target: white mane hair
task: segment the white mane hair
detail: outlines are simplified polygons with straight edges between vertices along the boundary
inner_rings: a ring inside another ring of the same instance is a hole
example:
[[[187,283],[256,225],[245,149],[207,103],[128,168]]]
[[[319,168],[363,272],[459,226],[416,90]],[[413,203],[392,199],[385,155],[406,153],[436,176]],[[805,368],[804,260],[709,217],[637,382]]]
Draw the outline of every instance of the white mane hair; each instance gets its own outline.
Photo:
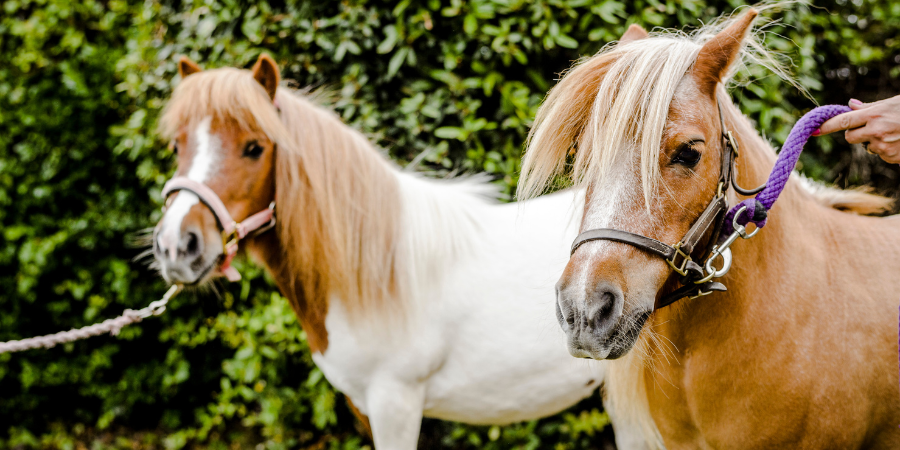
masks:
[[[564,73],[558,84],[549,92],[538,112],[528,138],[518,189],[519,199],[533,198],[545,192],[563,176],[565,184],[582,186],[610,175],[616,160],[622,155],[639,152],[643,193],[647,206],[656,194],[660,178],[658,155],[670,104],[680,81],[693,65],[703,44],[733,22],[737,13],[703,26],[690,34],[677,30],[654,30],[649,37],[622,44],[610,43],[594,56],[582,59]],[[745,40],[739,60],[732,67],[726,78],[729,83],[737,71],[745,65],[760,65],[805,92],[785,71],[776,54],[765,48],[762,43],[765,32],[763,26],[755,28]],[[763,10],[779,6],[774,4],[756,9]]]

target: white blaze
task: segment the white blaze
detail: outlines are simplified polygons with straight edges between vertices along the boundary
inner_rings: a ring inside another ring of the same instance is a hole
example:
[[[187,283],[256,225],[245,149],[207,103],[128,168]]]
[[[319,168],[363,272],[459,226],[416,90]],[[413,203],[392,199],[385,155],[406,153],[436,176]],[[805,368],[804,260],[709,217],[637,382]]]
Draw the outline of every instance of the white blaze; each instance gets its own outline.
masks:
[[[581,231],[603,228],[611,228],[634,232],[636,217],[629,217],[627,213],[627,207],[639,201],[642,194],[640,187],[640,179],[636,177],[629,168],[620,162],[619,168],[597,184],[593,190],[590,201],[586,208]],[[577,264],[572,279],[577,280],[574,285],[580,292],[588,292],[593,284],[593,266],[589,264]],[[599,240],[586,243],[579,247],[578,251],[585,255],[588,261],[601,258],[603,253],[614,247],[612,241]]]
[[[194,138],[197,144],[187,177],[196,182],[205,183],[212,172],[220,149],[220,141],[210,133],[212,117],[207,117],[200,122],[195,131]],[[177,256],[177,248],[180,241],[181,224],[184,218],[193,206],[199,202],[199,198],[194,194],[188,191],[181,191],[167,209],[160,232],[158,236],[160,247],[170,249],[169,258],[174,262]]]

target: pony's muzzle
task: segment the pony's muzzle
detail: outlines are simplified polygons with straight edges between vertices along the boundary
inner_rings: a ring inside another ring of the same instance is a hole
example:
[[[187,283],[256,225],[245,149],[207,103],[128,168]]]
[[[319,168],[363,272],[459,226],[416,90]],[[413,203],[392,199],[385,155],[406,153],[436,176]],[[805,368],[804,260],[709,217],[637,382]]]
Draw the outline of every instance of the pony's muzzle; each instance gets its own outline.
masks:
[[[607,283],[601,283],[584,289],[572,288],[563,284],[559,285],[557,297],[557,317],[561,327],[567,336],[569,353],[577,357],[601,359],[608,355],[609,349],[606,344],[613,336],[624,309],[624,295],[620,287]]]
[[[184,233],[180,234],[178,240],[166,239],[161,233],[156,240],[156,248],[160,254],[161,258],[169,261],[176,262],[181,259],[190,259],[195,258],[201,254],[203,245],[198,233],[192,230],[189,230]]]
[[[204,253],[206,247],[203,234],[199,229],[190,226],[179,233],[169,233],[158,231],[153,241],[153,252],[160,269],[161,273],[166,280],[173,283],[193,284],[205,275],[207,263]]]

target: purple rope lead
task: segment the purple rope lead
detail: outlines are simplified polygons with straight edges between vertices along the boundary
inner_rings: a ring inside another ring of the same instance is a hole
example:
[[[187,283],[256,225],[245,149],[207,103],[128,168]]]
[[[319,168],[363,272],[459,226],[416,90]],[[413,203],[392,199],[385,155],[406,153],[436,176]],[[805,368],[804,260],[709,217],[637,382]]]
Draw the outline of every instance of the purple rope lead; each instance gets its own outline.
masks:
[[[774,167],[766,183],[766,187],[754,198],[747,199],[737,204],[727,213],[722,235],[724,239],[733,233],[732,221],[739,208],[746,206],[746,211],[737,218],[737,222],[742,225],[752,222],[760,228],[766,224],[767,212],[775,203],[786,184],[797,162],[805,144],[814,131],[820,128],[824,122],[838,115],[851,111],[849,107],[841,105],[827,105],[813,109],[798,120],[792,129],[778,157]],[[898,348],[900,348],[900,315],[898,315]],[[897,361],[900,363],[900,354]]]
[[[784,188],[797,162],[805,144],[814,131],[818,129],[826,121],[840,114],[852,111],[849,107],[841,105],[827,105],[813,109],[798,120],[792,129],[778,157],[774,167],[766,183],[766,187],[754,198],[747,199],[734,206],[726,215],[722,236],[727,237],[733,232],[732,221],[739,208],[746,206],[746,210],[736,221],[743,226],[751,222],[760,228],[765,227],[768,210],[772,207]]]
[[[812,110],[799,119],[792,129],[780,153],[773,169],[766,183],[766,187],[754,198],[747,199],[737,204],[727,213],[722,235],[726,239],[733,231],[732,221],[739,208],[746,206],[746,210],[736,221],[742,225],[752,222],[760,228],[766,224],[767,212],[775,203],[786,184],[797,162],[805,144],[814,131],[818,129],[826,121],[838,115],[851,111],[849,107],[841,105],[826,105]],[[900,315],[898,315],[898,348],[900,348]],[[900,363],[900,355],[897,362]]]

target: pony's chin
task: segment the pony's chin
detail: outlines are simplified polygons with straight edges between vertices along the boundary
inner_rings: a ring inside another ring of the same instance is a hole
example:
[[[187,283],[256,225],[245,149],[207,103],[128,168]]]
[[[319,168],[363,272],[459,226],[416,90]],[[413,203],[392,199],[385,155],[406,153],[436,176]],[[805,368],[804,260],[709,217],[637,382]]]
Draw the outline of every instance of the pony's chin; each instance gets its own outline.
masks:
[[[569,352],[573,357],[601,360],[612,360],[620,358],[629,352],[635,345],[642,329],[652,311],[645,311],[628,316],[622,315],[616,327],[605,340],[592,342],[569,342]]]
[[[199,267],[198,270],[185,270],[182,268],[169,268],[162,264],[163,268],[159,271],[164,280],[169,284],[180,284],[184,286],[200,287],[208,284],[215,278],[220,275],[217,269],[221,257],[210,258],[211,262],[209,264]]]

